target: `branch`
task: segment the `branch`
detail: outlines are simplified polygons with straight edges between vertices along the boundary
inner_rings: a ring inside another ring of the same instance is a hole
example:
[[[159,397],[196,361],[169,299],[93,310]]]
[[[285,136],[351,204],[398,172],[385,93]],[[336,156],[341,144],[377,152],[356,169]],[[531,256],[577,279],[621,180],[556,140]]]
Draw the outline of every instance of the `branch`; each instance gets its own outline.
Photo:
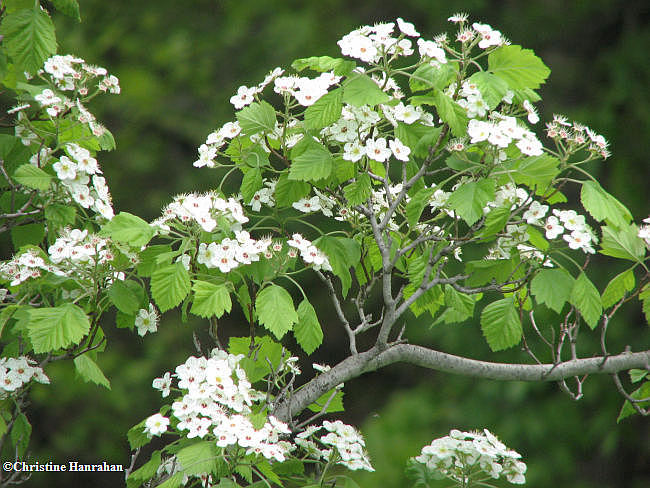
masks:
[[[438,371],[459,374],[472,377],[504,381],[559,381],[567,378],[589,374],[610,374],[634,368],[644,369],[650,362],[650,350],[635,353],[627,352],[607,357],[605,362],[601,356],[566,361],[555,364],[516,364],[481,361],[444,353],[421,346],[405,344],[394,344],[383,350],[377,347],[347,358],[327,372],[320,375],[298,389],[291,399],[280,404],[274,409],[274,415],[280,419],[289,422],[291,414],[297,415],[326,392],[340,384],[368,372],[374,371],[398,362],[413,364]]]

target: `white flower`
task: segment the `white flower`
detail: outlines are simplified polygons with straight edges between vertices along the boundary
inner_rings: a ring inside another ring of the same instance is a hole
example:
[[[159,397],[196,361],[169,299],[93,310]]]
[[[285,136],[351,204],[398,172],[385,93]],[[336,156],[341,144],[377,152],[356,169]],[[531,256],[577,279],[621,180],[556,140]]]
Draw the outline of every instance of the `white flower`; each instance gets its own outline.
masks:
[[[371,139],[366,140],[365,150],[366,154],[369,158],[378,162],[385,162],[391,155],[391,150],[387,147],[386,138],[379,138],[375,140]]]
[[[409,156],[411,149],[402,143],[399,139],[395,138],[394,140],[389,140],[389,145],[392,152],[396,159],[406,162],[409,160]]]
[[[151,436],[158,436],[163,433],[166,432],[169,424],[169,419],[165,417],[158,413],[153,415],[148,418],[145,423],[145,427],[144,432]]]
[[[257,92],[257,87],[252,87],[240,86],[237,91],[236,95],[230,98],[230,103],[238,110],[250,104],[254,101],[254,96]]]
[[[156,310],[153,305],[154,304],[149,304],[149,309],[140,309],[136,317],[135,321],[135,325],[140,336],[144,336],[148,332],[152,333],[157,331],[157,327],[159,318]]]
[[[397,18],[397,23],[398,27],[402,33],[408,36],[413,37],[418,37],[420,34],[416,31],[414,26],[412,23],[406,22],[402,19],[401,18]]]
[[[354,140],[356,141],[346,143],[344,146],[343,160],[344,159],[348,161],[354,162],[358,161],[364,156],[365,152],[364,148],[358,140]]]
[[[167,371],[162,378],[158,378],[154,379],[152,383],[152,387],[162,392],[162,398],[169,396],[170,392],[171,384],[171,374]]]
[[[559,222],[558,218],[554,216],[549,216],[544,226],[546,233],[546,239],[554,239],[564,232],[564,228]]]
[[[549,208],[547,205],[543,205],[536,201],[533,201],[528,210],[524,212],[523,217],[527,222],[528,224],[532,224],[539,225],[539,220],[545,216]]]
[[[68,179],[70,180],[75,179],[77,166],[75,163],[66,156],[61,156],[59,160],[53,164],[53,168],[56,172],[59,179],[64,180]]]

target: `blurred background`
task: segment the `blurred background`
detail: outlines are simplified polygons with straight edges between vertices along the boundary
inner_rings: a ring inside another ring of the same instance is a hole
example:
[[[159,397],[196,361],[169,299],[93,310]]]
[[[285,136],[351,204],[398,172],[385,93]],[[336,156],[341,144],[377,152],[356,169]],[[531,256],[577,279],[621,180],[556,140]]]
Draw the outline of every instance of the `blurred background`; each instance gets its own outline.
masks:
[[[274,66],[288,67],[294,58],[338,54],[337,39],[358,26],[400,17],[412,22],[425,38],[453,29],[445,18],[458,11],[468,12],[472,20],[491,24],[514,43],[534,50],[553,71],[540,92],[544,101],[539,107],[542,122],[558,112],[587,124],[610,140],[613,157],[593,168],[602,183],[630,208],[638,221],[648,215],[650,108],[650,3],[645,0],[527,0],[408,0],[375,2],[360,0],[263,0],[123,1],[85,0],[81,2],[82,24],[55,15],[60,54],[74,53],[120,77],[122,95],[99,98],[89,107],[114,133],[118,150],[100,155],[100,162],[111,187],[116,208],[152,220],[175,193],[210,189],[216,185],[209,170],[192,168],[197,149],[211,130],[234,118],[228,100],[241,84],[256,84]],[[527,486],[539,488],[569,486],[575,488],[610,487],[647,488],[650,484],[650,422],[637,416],[615,424],[622,401],[609,377],[593,377],[585,383],[585,399],[574,403],[553,384],[503,383],[473,380],[396,364],[388,369],[347,382],[343,420],[362,428],[377,474],[354,476],[363,487],[397,488],[410,486],[403,475],[406,458],[417,455],[423,445],[453,429],[489,428],[528,462]],[[161,407],[160,395],[150,388],[152,379],[172,369],[194,351],[190,331],[205,337],[205,322],[181,323],[180,315],[166,315],[157,334],[143,338],[107,323],[108,348],[98,361],[112,382],[112,391],[75,381],[71,362],[48,365],[53,386],[35,388],[30,417],[34,425],[33,455],[39,462],[72,460],[129,464],[126,430]],[[517,350],[491,355],[475,321],[430,329],[425,322],[409,324],[410,340],[456,354],[501,361],[526,360]],[[637,337],[632,349],[650,348],[649,330],[638,310],[631,310],[610,326],[610,350],[621,350],[630,337]],[[327,337],[313,360],[332,363],[345,356],[345,344],[323,298],[316,298]],[[67,475],[34,476],[27,487],[121,486],[123,477]],[[604,264],[595,268],[593,278],[601,286],[619,271]],[[223,327],[230,336],[247,333],[235,313]],[[311,360],[303,361],[303,370],[309,373]]]

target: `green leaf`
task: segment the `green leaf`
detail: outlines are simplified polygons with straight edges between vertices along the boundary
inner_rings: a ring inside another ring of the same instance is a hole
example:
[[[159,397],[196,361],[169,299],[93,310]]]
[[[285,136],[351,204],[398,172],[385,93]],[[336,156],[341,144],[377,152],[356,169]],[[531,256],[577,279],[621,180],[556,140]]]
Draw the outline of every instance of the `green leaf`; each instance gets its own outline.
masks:
[[[639,299],[641,300],[642,304],[642,309],[648,323],[650,325],[650,286],[646,285],[639,295]]]
[[[466,133],[468,122],[466,110],[452,99],[441,91],[436,90],[433,94],[435,101],[435,105],[439,116],[449,127],[452,133],[456,137],[463,137]]]
[[[130,473],[127,481],[127,485],[130,481],[137,482],[144,481],[148,480],[152,478],[156,475],[157,471],[160,466],[161,462],[161,452],[157,450],[153,452],[151,457],[148,462],[144,464],[138,469]],[[142,483],[134,483],[134,486],[140,486]],[[130,484],[128,488],[131,488]]]
[[[156,485],[156,488],[178,488],[184,485],[184,476],[185,476],[183,472],[177,472],[160,484]]]
[[[4,36],[3,45],[21,72],[25,71],[34,74],[43,66],[44,61],[56,52],[57,46],[54,26],[47,12],[36,2],[32,8],[19,10],[4,17],[0,26],[0,35]]]
[[[535,89],[539,88],[549,75],[550,70],[532,50],[524,49],[520,46],[516,45],[507,45],[499,48],[489,54],[488,59],[489,71],[496,75],[505,81],[512,90],[531,88]]]
[[[87,354],[80,355],[74,359],[74,363],[77,373],[87,382],[91,382],[104,387],[110,390],[111,389],[109,380],[105,376],[99,367]]]
[[[136,216],[126,212],[121,212],[112,218],[113,219],[103,226],[100,235],[106,237],[110,237],[116,241],[128,243],[134,247],[141,247],[147,244],[156,233],[155,229],[142,219]]]
[[[12,177],[19,183],[27,187],[44,191],[49,189],[53,177],[41,169],[28,163],[22,165],[17,168]]]
[[[214,441],[199,441],[178,451],[176,454],[177,459],[183,468],[182,473],[187,476],[198,475],[204,473],[211,473],[217,469],[216,461],[220,454],[220,450],[216,445]]]
[[[458,68],[456,63],[450,63],[442,64],[435,68],[426,62],[417,68],[409,79],[409,86],[412,92],[420,91],[432,88],[436,88],[443,91],[456,77]]]
[[[133,450],[143,446],[151,442],[151,439],[144,431],[146,419],[140,422],[129,429],[127,433],[127,438],[130,446]]]
[[[303,299],[297,308],[298,320],[294,327],[294,335],[298,343],[309,356],[319,347],[323,339],[323,333],[315,311],[312,305],[307,299]]]
[[[352,206],[359,205],[365,202],[370,197],[372,190],[370,176],[366,173],[362,173],[357,176],[356,180],[349,184],[343,188],[344,193],[349,205]]]
[[[326,254],[332,268],[332,272],[341,279],[343,295],[346,296],[351,284],[351,277],[349,271],[350,268],[356,266],[360,261],[361,256],[359,243],[353,239],[348,238],[336,237],[324,235],[314,241],[314,245]]]
[[[270,104],[265,101],[255,102],[245,107],[235,114],[242,130],[247,135],[252,135],[259,132],[270,132],[274,130],[276,121],[276,114],[275,110]]]
[[[52,3],[57,10],[66,15],[80,22],[81,21],[79,5],[77,0],[52,0]]]
[[[484,335],[492,351],[498,351],[506,349],[516,345],[521,341],[522,333],[522,326],[519,318],[519,314],[514,301],[514,297],[510,296],[492,303],[485,307],[480,318],[481,327]]]
[[[17,457],[22,459],[27,449],[32,431],[32,427],[26,416],[22,413],[20,413],[15,420],[11,430],[11,437],[12,443],[15,447]]]
[[[167,263],[162,263],[158,262],[157,257],[162,255],[166,255],[172,251],[171,245],[152,245],[141,251],[139,255],[140,261],[136,269],[139,275],[145,277],[150,277],[155,270],[159,268],[160,264],[169,264]]]
[[[44,211],[45,217],[48,223],[48,228],[59,229],[66,226],[70,226],[74,224],[76,217],[76,209],[70,206],[55,204],[46,206]]]
[[[310,130],[321,129],[334,123],[341,117],[342,109],[343,90],[340,87],[326,94],[320,98],[312,105],[305,110],[304,119],[305,127]]]
[[[28,334],[35,353],[39,354],[65,348],[79,342],[90,331],[90,323],[87,316],[81,308],[71,303],[67,303],[58,307],[48,307],[29,310]]]
[[[476,182],[472,181],[462,185],[452,193],[447,202],[448,206],[455,210],[470,226],[477,222],[483,215],[483,209],[489,201],[495,200],[495,181],[492,179],[483,179]]]
[[[197,281],[193,283],[192,289],[194,293],[193,303],[190,312],[196,315],[206,318],[213,316],[220,318],[225,312],[230,313],[232,306],[229,289],[226,284],[216,284],[204,281]]]
[[[632,369],[628,371],[628,372],[632,383],[636,383],[644,379],[650,373],[648,370]]]
[[[288,174],[283,174],[278,180],[275,187],[274,196],[278,207],[285,207],[290,206],[295,202],[308,195],[312,187],[307,183],[302,181],[289,179]]]
[[[144,290],[142,288],[137,282],[131,280],[125,281],[119,280],[115,280],[108,290],[108,295],[112,302],[118,310],[128,315],[133,315],[140,309],[143,304],[145,296]]]
[[[497,283],[505,283],[511,275],[516,264],[513,260],[495,259],[482,259],[484,260],[470,261],[466,263],[466,273],[470,275],[467,280],[467,286],[474,287],[489,283],[493,281]]]
[[[416,192],[406,205],[405,210],[405,214],[408,222],[411,227],[415,226],[418,222],[422,213],[430,201],[431,196],[435,193],[436,189],[434,188],[423,188]]]
[[[356,66],[355,62],[339,58],[334,58],[327,56],[322,56],[318,57],[313,57],[297,59],[290,66],[297,71],[301,71],[307,68],[311,69],[315,71],[322,72],[333,70],[335,75],[344,76],[350,73]]]
[[[165,266],[152,273],[151,280],[151,293],[162,313],[179,305],[188,294],[190,290],[190,278],[188,273],[182,263],[178,262],[173,264]]]
[[[624,259],[640,263],[642,262],[646,251],[644,243],[638,236],[638,228],[633,224],[623,226],[619,229],[608,226],[602,227],[602,232],[601,253],[612,257]]]
[[[250,337],[231,337],[228,346],[228,351],[232,354],[241,354],[245,356],[240,363],[242,367],[246,372],[248,378],[251,383],[255,383],[263,378],[271,372],[271,367],[277,369],[282,360],[283,354],[283,346],[267,336],[262,337],[255,337],[255,357],[247,358],[250,351]]]
[[[263,183],[261,171],[257,168],[253,168],[248,170],[244,175],[242,181],[240,189],[244,202],[250,202],[253,198],[254,194],[263,187]]]
[[[584,181],[582,186],[580,198],[583,206],[593,218],[599,221],[604,221],[616,227],[626,227],[632,218],[628,209],[614,197],[604,190],[597,182],[591,181]]]
[[[491,73],[483,71],[480,71],[473,74],[468,81],[475,84],[481,93],[482,97],[492,111],[499,104],[508,90],[508,84],[501,78]]]
[[[505,207],[499,207],[490,210],[486,217],[483,227],[480,233],[480,237],[483,239],[489,239],[502,231],[509,220],[511,213],[510,209]]]
[[[379,87],[371,78],[364,74],[357,74],[347,80],[343,86],[343,102],[358,107],[365,105],[373,106],[385,103],[390,100],[390,96],[381,90]]]
[[[326,147],[312,140],[306,141],[304,145],[297,145],[292,152],[292,160],[288,178],[291,180],[314,181],[320,180],[330,176],[332,169],[332,159],[331,154]]]
[[[543,269],[536,274],[531,283],[531,293],[535,297],[537,302],[545,305],[556,312],[560,313],[565,303],[569,300],[575,285],[575,279],[564,269],[558,268],[556,269]]]
[[[45,226],[41,223],[33,223],[31,224],[25,224],[16,226],[11,228],[11,239],[15,250],[25,245],[39,245],[43,240],[45,233]]]
[[[650,381],[646,381],[642,386],[630,394],[631,399],[639,400],[647,398],[650,398]],[[621,410],[617,419],[617,423],[626,418],[637,413],[636,411],[630,402],[626,400]],[[646,401],[637,403],[640,408],[645,408],[650,406],[650,401]]]
[[[559,172],[558,168],[559,160],[546,154],[538,156],[533,156],[525,158],[516,168],[512,175],[516,184],[524,184],[531,188],[536,188],[539,190],[545,190]]]
[[[344,411],[343,399],[344,395],[342,390],[330,390],[317,399],[315,402],[308,406],[308,409],[314,412],[321,412],[328,400],[330,400],[328,407],[325,412],[327,413],[331,413]]]
[[[570,303],[575,306],[591,329],[595,329],[602,312],[602,304],[600,294],[597,289],[583,271],[576,280],[570,296]]]
[[[282,481],[274,471],[271,465],[268,461],[264,460],[256,464],[257,469],[259,470],[266,479],[279,486],[282,487],[283,485]],[[268,486],[265,482],[264,486]]]
[[[292,326],[299,320],[290,294],[283,288],[275,284],[271,284],[259,292],[256,298],[255,307],[260,323],[267,329],[274,334],[278,340],[282,338],[286,332],[292,329]]]
[[[528,242],[538,249],[544,251],[548,250],[550,245],[541,232],[535,227],[531,225],[527,225],[526,232],[529,235]]]
[[[440,323],[450,324],[463,322],[473,317],[475,305],[478,298],[475,296],[466,295],[457,291],[452,287],[446,284],[444,295],[445,310],[432,325],[436,325]]]
[[[633,271],[633,267],[619,274],[610,281],[603,293],[601,299],[604,310],[611,307],[624,297],[626,293],[632,291],[636,284],[636,282]]]

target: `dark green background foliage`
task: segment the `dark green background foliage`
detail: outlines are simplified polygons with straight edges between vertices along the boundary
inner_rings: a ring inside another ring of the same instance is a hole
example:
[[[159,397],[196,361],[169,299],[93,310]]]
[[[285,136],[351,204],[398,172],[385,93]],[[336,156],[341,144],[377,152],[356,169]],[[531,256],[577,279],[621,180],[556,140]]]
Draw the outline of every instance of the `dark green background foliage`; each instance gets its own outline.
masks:
[[[216,175],[192,167],[197,148],[211,130],[234,118],[229,99],[240,84],[255,84],[274,66],[287,67],[295,57],[337,54],[336,40],[359,25],[402,18],[412,22],[428,38],[449,28],[446,18],[458,10],[469,12],[472,19],[493,25],[514,43],[534,50],[553,71],[542,89],[541,121],[559,112],[587,124],[610,139],[613,157],[593,168],[600,181],[641,219],[648,214],[650,110],[650,4],[643,0],[540,1],[434,0],[404,0],[399,2],[274,0],[114,1],[88,0],[81,2],[82,24],[55,14],[60,53],[75,53],[119,76],[123,95],[102,98],[90,107],[115,135],[117,151],[102,154],[100,162],[112,189],[116,209],[153,219],[173,194],[215,187]],[[650,485],[650,423],[637,416],[615,425],[621,400],[609,378],[592,378],[586,383],[584,400],[574,403],[553,384],[499,383],[473,380],[399,365],[347,383],[345,420],[362,427],[377,474],[357,477],[362,486],[405,487],[404,460],[418,453],[421,446],[453,429],[488,428],[526,457],[529,487],[646,487]],[[129,464],[126,429],[159,409],[159,395],[150,388],[151,380],[177,365],[194,352],[190,330],[207,343],[204,321],[183,324],[175,311],[159,326],[159,333],[145,338],[106,325],[110,346],[99,362],[112,382],[112,391],[73,381],[72,362],[48,366],[53,385],[36,387],[30,415],[34,425],[33,456],[40,462],[73,460]],[[517,350],[491,355],[475,320],[455,326],[409,323],[410,340],[458,354],[499,361],[523,360]],[[314,298],[326,330],[325,342],[313,359],[330,363],[344,358],[343,339],[323,297]],[[632,344],[633,349],[648,348],[647,325],[632,311],[610,327],[610,351],[623,349],[622,337],[645,337],[644,343]],[[62,475],[34,476],[28,486],[119,486],[122,477],[101,476],[69,477]],[[236,312],[220,325],[227,334],[247,333]],[[600,287],[619,270],[600,267]],[[309,373],[309,360],[302,368]],[[314,282],[313,293],[321,292]]]

